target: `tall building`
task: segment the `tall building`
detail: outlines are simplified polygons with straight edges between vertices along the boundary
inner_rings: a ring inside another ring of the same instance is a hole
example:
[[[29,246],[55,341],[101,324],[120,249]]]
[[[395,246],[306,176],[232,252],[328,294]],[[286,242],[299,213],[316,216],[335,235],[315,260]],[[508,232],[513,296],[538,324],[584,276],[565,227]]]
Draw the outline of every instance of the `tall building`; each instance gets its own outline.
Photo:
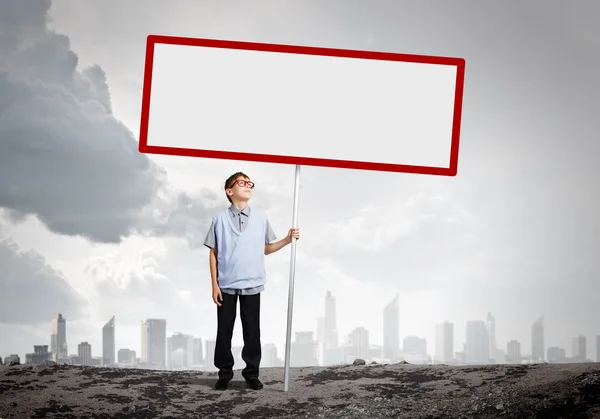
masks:
[[[520,342],[515,340],[511,340],[511,341],[507,343],[507,351],[506,362],[509,364],[521,364],[521,347]]]
[[[205,354],[206,352],[205,364],[204,364],[207,369],[211,370],[216,369],[214,366],[214,358],[215,354],[216,340],[214,339],[209,339],[207,340],[206,341],[206,347]]]
[[[262,358],[261,365],[264,365],[264,367],[279,367],[279,361],[277,355],[277,347],[273,344],[265,344],[262,348]]]
[[[398,360],[400,351],[399,317],[399,296],[397,293],[394,299],[383,309],[383,358],[392,361]]]
[[[486,326],[484,321],[467,321],[466,346],[466,360],[467,364],[473,364],[482,365],[489,364],[489,338]]]
[[[454,339],[453,328],[453,324],[447,321],[436,326],[436,332],[435,353],[434,358],[436,363],[449,363],[453,362],[454,347],[453,345]]]
[[[142,362],[155,365],[157,368],[162,369],[166,368],[166,320],[162,319],[146,319],[141,322],[141,327],[142,343],[141,347],[142,351],[141,358]]]
[[[320,342],[325,343],[326,339],[325,332],[325,318],[323,317],[318,317],[317,320],[317,341]]]
[[[78,346],[78,355],[79,361],[81,365],[92,365],[92,354],[91,345],[87,342],[81,342]]]
[[[488,312],[487,321],[487,327],[489,343],[489,353],[488,358],[495,363],[499,362],[498,361],[497,347],[496,336],[496,328],[495,319],[490,312]]]
[[[587,344],[586,337],[582,335],[573,338],[572,345],[572,357],[573,361],[578,362],[587,362]]]
[[[168,361],[167,364],[169,368],[186,368],[192,365],[193,361],[193,351],[194,345],[193,336],[180,333],[176,333],[167,339],[168,344],[167,351],[167,357]],[[177,363],[169,362],[176,359],[177,357]]]
[[[103,326],[102,333],[102,365],[109,366],[115,364],[116,345],[115,344],[115,316],[112,316],[110,320]]]
[[[66,336],[66,319],[59,312],[52,320],[51,350],[52,354],[52,360],[56,362],[61,359],[66,359],[68,356],[68,350]]]
[[[565,363],[566,361],[566,353],[565,349],[557,347],[549,347],[547,351],[547,361],[550,363]]]
[[[544,362],[545,358],[544,327],[544,317],[542,316],[534,323],[531,330],[532,342],[532,362],[537,363]]]
[[[127,349],[123,348],[125,349],[119,349],[117,354],[119,363],[135,363],[136,361],[136,352],[133,350]]]
[[[336,300],[328,289],[325,301],[324,331],[325,337],[325,346],[328,348],[334,348],[338,346],[338,333],[337,329],[336,306]]]
[[[317,366],[317,345],[313,338],[313,332],[307,331],[305,332],[296,332],[296,338],[292,345],[290,356],[290,366],[296,367]]]
[[[600,335],[597,335],[596,338],[596,362],[600,362]]]
[[[362,359],[366,361],[370,361],[369,352],[370,347],[369,342],[369,334],[367,330],[363,327],[358,327],[353,330],[349,336],[349,342],[350,346],[349,349],[348,354],[356,359]]]
[[[203,350],[202,343],[202,338],[198,337],[194,337],[192,340],[193,342],[192,344],[193,348],[192,365],[196,366],[200,366],[204,364]]]
[[[325,332],[325,317],[318,317],[317,322],[317,337],[316,341],[317,349],[317,360],[319,366],[325,365],[325,355],[327,350]]]
[[[403,339],[403,352],[408,354],[409,353],[415,354],[426,355],[427,353],[427,344],[426,339],[415,336],[408,336]]]

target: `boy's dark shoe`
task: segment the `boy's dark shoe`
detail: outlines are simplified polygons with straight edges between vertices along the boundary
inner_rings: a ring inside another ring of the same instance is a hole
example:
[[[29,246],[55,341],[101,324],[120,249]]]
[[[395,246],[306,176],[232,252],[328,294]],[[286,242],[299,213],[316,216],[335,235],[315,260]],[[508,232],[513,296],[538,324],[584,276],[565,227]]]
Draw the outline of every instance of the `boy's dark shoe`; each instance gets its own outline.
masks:
[[[258,390],[263,388],[263,385],[260,380],[256,377],[251,377],[253,378],[246,379],[246,384],[247,382],[248,386],[254,390]]]
[[[231,380],[231,378],[223,377],[225,378],[219,378],[215,385],[215,389],[220,390],[226,390],[228,387],[229,383]]]

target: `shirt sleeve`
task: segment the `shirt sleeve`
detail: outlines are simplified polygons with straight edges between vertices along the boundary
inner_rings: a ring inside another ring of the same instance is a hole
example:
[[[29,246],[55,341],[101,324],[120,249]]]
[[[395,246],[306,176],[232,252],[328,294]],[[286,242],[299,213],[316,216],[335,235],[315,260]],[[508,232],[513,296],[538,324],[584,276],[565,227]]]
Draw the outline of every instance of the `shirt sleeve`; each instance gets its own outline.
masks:
[[[209,248],[212,249],[216,248],[216,243],[215,224],[213,220],[207,233],[206,237],[204,241],[204,245]]]
[[[277,237],[274,232],[268,220],[267,219],[266,233],[265,240],[265,244],[268,244],[274,241]]]

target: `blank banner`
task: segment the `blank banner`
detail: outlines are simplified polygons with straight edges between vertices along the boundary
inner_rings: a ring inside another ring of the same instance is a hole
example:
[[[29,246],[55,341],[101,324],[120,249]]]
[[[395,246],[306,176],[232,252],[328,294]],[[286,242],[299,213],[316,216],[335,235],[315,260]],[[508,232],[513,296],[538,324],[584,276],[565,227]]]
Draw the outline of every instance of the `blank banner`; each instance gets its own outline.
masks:
[[[140,136],[140,152],[149,153],[290,164],[454,176],[457,170],[464,71],[464,59],[227,41],[153,36],[148,36]]]

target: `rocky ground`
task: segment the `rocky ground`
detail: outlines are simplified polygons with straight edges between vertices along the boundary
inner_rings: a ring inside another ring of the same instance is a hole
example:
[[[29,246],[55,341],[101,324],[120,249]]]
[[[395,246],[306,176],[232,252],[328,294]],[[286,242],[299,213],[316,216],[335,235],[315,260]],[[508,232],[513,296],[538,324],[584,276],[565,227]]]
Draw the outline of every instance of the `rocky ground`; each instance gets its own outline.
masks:
[[[0,365],[0,418],[311,418],[529,418],[600,418],[600,363],[580,364],[495,365],[481,367],[395,364],[391,365],[356,365],[324,368],[318,367],[290,369],[290,384],[288,393],[283,391],[283,368],[262,369],[261,375],[265,388],[256,392],[248,388],[238,372],[227,391],[214,390],[215,374],[191,371],[169,372],[135,369],[114,369],[57,365]]]

